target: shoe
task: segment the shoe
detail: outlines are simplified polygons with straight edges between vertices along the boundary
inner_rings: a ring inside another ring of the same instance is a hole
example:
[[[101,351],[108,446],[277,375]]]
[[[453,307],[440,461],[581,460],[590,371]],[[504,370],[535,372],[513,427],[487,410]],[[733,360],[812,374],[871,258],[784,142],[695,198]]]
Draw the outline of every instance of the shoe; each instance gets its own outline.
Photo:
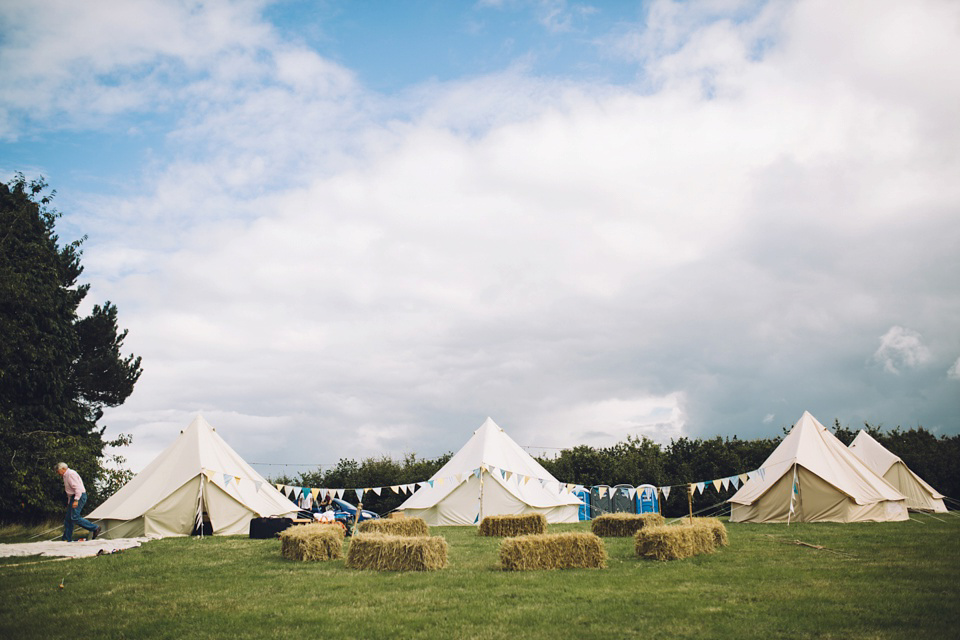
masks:
[[[101,532],[101,530],[102,530],[100,526],[97,526],[95,530],[92,531],[91,536],[91,540],[95,540]]]

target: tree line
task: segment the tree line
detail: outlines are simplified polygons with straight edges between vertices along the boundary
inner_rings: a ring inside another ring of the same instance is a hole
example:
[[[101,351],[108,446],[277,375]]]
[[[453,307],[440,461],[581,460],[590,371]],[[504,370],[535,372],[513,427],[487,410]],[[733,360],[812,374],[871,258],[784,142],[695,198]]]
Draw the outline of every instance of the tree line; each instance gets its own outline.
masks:
[[[633,486],[644,484],[674,487],[663,505],[664,515],[679,516],[689,512],[685,484],[726,478],[758,469],[782,440],[783,436],[746,440],[735,437],[703,439],[682,437],[661,445],[645,437],[628,436],[626,440],[609,447],[598,448],[582,445],[562,450],[556,457],[534,456],[558,481],[588,486],[626,484]],[[272,482],[296,486],[346,488],[386,487],[425,481],[435,474],[452,456],[451,452],[427,461],[410,453],[398,462],[387,456],[360,460],[342,459],[335,467],[325,470],[319,469],[294,476],[279,475]],[[908,466],[940,492],[951,497],[960,495],[960,435],[939,437],[922,427],[886,431],[866,423],[864,428],[885,447],[903,459]],[[379,497],[372,492],[364,494],[364,507],[380,513],[386,513],[399,507],[407,497],[385,489]],[[718,505],[731,497],[736,490],[732,484],[718,492],[712,485],[693,497],[693,509],[697,511]],[[833,431],[843,444],[850,445],[858,430],[843,427],[835,420]],[[345,496],[350,502],[356,499],[352,492]]]

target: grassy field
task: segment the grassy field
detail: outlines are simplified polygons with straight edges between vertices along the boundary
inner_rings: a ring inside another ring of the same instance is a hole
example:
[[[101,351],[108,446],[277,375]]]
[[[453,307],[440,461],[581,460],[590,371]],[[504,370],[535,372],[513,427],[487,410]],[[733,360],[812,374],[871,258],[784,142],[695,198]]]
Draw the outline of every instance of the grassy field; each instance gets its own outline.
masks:
[[[631,539],[607,539],[608,569],[505,573],[497,568],[499,539],[477,537],[474,528],[432,528],[432,534],[445,536],[450,546],[450,567],[429,573],[382,573],[345,570],[342,561],[304,564],[281,559],[277,540],[252,540],[242,537],[158,540],[115,555],[52,562],[33,557],[0,561],[0,638],[28,637],[187,638],[353,637],[369,638],[773,638],[954,638],[960,631],[960,517],[942,516],[901,523],[871,524],[728,525],[730,546],[712,555],[665,563],[641,560],[634,555]],[[551,531],[590,530],[587,524],[550,526]],[[827,548],[822,550],[795,544],[796,540]]]

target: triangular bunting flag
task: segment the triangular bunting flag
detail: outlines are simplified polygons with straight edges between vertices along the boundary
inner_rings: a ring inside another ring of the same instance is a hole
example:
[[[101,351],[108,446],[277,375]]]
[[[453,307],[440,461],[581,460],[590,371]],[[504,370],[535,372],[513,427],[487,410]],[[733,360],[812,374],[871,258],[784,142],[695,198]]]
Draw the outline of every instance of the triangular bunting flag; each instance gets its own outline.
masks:
[[[301,492],[304,498],[311,494],[311,489],[308,487],[301,487]]]
[[[723,479],[722,480],[722,485],[725,490],[729,489],[730,479],[731,478],[725,478]]]
[[[764,480],[765,478],[765,469],[761,468],[756,471],[759,473],[761,480]]]
[[[530,481],[531,477],[529,476],[524,476],[523,479],[523,483],[526,484]]]
[[[504,476],[505,480],[509,482],[513,476],[513,473],[508,471]]]
[[[277,490],[281,492],[282,494],[284,491],[284,485],[280,484],[276,484],[275,487],[276,485]]]
[[[389,488],[396,494],[400,494],[401,493],[399,485],[393,485]]]
[[[341,488],[336,490],[337,498],[342,500],[346,490],[345,488]]]
[[[381,494],[382,488],[380,487],[375,487],[377,488],[372,488],[372,491],[378,496],[382,495]]]
[[[633,487],[631,487],[628,491],[630,499],[634,501],[637,492],[637,488]]]
[[[745,482],[747,481],[749,477],[748,474],[744,473],[743,473],[738,476],[741,482]]]
[[[713,485],[718,492],[720,491],[722,485],[722,481],[720,479],[716,479],[712,481]]]
[[[442,478],[437,478],[435,482],[437,486],[443,486],[444,482],[446,478],[440,477]]]
[[[428,483],[431,488],[433,488],[435,483],[435,481],[433,480],[428,480]]]
[[[664,499],[667,499],[669,495],[671,488],[670,486],[660,487],[661,492],[663,493]]]
[[[736,476],[731,476],[730,480],[733,485],[735,489],[739,489],[740,483],[740,477]]]
[[[356,488],[355,491],[358,501],[362,502],[365,489],[361,488]]]
[[[257,493],[259,493],[263,485],[263,481],[255,481],[255,489]]]
[[[225,487],[228,486],[233,477],[228,474],[223,474],[223,482]]]
[[[463,474],[461,473],[456,475],[456,480],[458,485],[462,483],[463,479]]]
[[[704,482],[701,482],[697,483],[697,488],[699,493],[702,494],[705,489],[706,483]]]
[[[320,489],[318,488],[311,488],[310,493],[312,498],[316,503]]]

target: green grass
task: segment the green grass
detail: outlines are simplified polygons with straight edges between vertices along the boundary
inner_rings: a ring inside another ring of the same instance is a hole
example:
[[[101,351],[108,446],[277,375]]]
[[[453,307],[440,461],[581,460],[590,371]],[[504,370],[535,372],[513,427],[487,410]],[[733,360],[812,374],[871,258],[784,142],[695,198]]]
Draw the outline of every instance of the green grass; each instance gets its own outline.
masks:
[[[242,537],[158,540],[118,554],[93,558],[15,566],[30,559],[14,559],[0,566],[0,637],[87,636],[110,638],[253,638],[276,637],[434,638],[837,638],[955,638],[960,624],[960,518],[948,515],[902,523],[870,524],[728,525],[731,545],[712,555],[661,564],[636,558],[631,539],[606,539],[608,569],[504,573],[497,568],[499,539],[476,536],[475,528],[432,528],[431,534],[445,536],[450,546],[450,567],[430,573],[381,573],[346,570],[341,560],[324,563],[298,563],[281,558],[277,540],[250,540]],[[587,523],[549,526],[549,531],[590,530]],[[792,544],[795,539],[828,548],[823,551]]]

